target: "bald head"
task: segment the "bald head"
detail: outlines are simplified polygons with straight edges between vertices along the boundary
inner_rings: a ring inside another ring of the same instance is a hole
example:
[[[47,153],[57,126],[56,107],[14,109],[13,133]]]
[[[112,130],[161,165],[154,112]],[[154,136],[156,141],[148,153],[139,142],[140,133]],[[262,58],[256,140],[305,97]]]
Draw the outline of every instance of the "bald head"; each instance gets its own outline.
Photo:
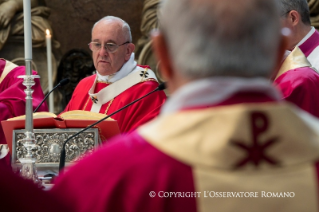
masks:
[[[93,25],[92,31],[90,47],[92,51],[92,56],[95,68],[100,75],[105,76],[113,74],[119,71],[124,64],[130,59],[135,47],[131,42],[132,38],[131,37],[130,29],[127,23],[121,19],[116,17],[108,16],[103,18]],[[116,49],[111,51],[109,48],[104,47],[108,44],[118,45]],[[92,48],[92,43],[98,44],[104,48],[93,48]]]
[[[185,76],[193,79],[214,76],[269,77],[275,65],[280,38],[280,24],[278,19],[279,15],[274,0],[173,0],[164,0],[160,14],[160,26],[166,38],[169,48],[169,52],[173,61],[174,69],[178,70]]]

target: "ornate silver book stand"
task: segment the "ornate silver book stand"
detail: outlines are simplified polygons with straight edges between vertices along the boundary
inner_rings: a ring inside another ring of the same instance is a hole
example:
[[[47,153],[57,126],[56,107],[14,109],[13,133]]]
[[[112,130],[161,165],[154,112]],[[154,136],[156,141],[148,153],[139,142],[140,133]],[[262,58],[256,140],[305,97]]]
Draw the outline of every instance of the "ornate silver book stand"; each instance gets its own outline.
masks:
[[[34,148],[32,148],[32,155],[36,160],[35,165],[39,171],[52,170],[58,170],[59,164],[60,154],[63,143],[67,138],[80,131],[82,129],[76,128],[70,129],[34,129],[35,139],[36,143]],[[96,146],[98,146],[100,142],[99,137],[99,133],[97,128],[92,128],[80,134],[66,144],[66,159],[67,165],[78,160],[86,154],[92,152]],[[23,140],[25,137],[25,130],[13,130],[13,136],[12,151],[11,160],[12,168],[16,170],[21,168],[22,165],[19,160],[20,158],[24,158],[27,153],[25,146],[23,144]]]

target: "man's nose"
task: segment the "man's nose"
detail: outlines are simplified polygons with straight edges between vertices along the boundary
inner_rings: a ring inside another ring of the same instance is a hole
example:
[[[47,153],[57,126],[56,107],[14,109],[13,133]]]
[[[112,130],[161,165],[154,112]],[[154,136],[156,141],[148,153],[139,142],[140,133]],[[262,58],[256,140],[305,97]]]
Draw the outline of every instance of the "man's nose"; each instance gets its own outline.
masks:
[[[101,46],[100,51],[99,49],[99,54],[102,55],[108,55],[108,52],[106,48],[104,47],[106,46]]]

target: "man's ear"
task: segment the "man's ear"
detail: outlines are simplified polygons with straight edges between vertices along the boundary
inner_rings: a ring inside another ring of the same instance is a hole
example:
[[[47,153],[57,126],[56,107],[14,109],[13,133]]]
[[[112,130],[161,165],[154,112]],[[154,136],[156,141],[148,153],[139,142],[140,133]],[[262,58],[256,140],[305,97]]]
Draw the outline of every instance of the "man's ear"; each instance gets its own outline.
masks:
[[[165,81],[169,81],[168,80],[173,78],[174,73],[173,71],[172,64],[167,45],[165,38],[159,31],[153,31],[152,34],[152,44],[155,56],[160,62],[159,70],[162,77]]]
[[[291,10],[288,15],[288,18],[291,25],[294,26],[298,25],[300,21],[300,17],[301,18],[299,13],[297,11],[293,10]]]
[[[127,44],[127,46],[125,56],[125,61],[128,61],[130,59],[131,55],[134,51],[135,49],[135,45],[132,43],[131,43]]]

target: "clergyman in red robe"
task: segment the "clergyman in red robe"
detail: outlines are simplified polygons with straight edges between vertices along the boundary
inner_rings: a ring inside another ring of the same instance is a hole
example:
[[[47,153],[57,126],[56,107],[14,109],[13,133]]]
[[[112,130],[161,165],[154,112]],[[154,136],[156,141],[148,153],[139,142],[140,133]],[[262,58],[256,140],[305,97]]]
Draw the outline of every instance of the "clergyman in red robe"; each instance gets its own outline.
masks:
[[[281,34],[281,26],[278,20],[279,15],[276,0],[175,0],[164,1],[159,12],[161,31],[153,35],[154,50],[161,62],[162,76],[166,79],[171,96],[162,108],[159,116],[130,134],[120,136],[85,158],[58,177],[50,192],[67,200],[78,211],[165,212],[252,211],[267,212],[272,211],[281,212],[318,211],[319,121],[313,116],[288,102],[281,100],[281,94],[268,79],[279,66],[285,47],[285,39]]]
[[[134,59],[134,43],[133,45],[129,25],[121,19],[113,16],[107,16],[98,21],[94,26],[92,30],[92,41],[89,45],[92,52],[93,59],[96,70],[96,74],[83,79],[77,86],[68,105],[65,108],[64,112],[72,110],[83,110],[101,113],[108,115],[157,88],[159,84],[153,71],[146,66],[138,66]],[[157,91],[124,110],[110,117],[117,120],[121,132],[128,132],[133,130],[157,116],[163,103],[166,101],[166,94],[162,91]]]

